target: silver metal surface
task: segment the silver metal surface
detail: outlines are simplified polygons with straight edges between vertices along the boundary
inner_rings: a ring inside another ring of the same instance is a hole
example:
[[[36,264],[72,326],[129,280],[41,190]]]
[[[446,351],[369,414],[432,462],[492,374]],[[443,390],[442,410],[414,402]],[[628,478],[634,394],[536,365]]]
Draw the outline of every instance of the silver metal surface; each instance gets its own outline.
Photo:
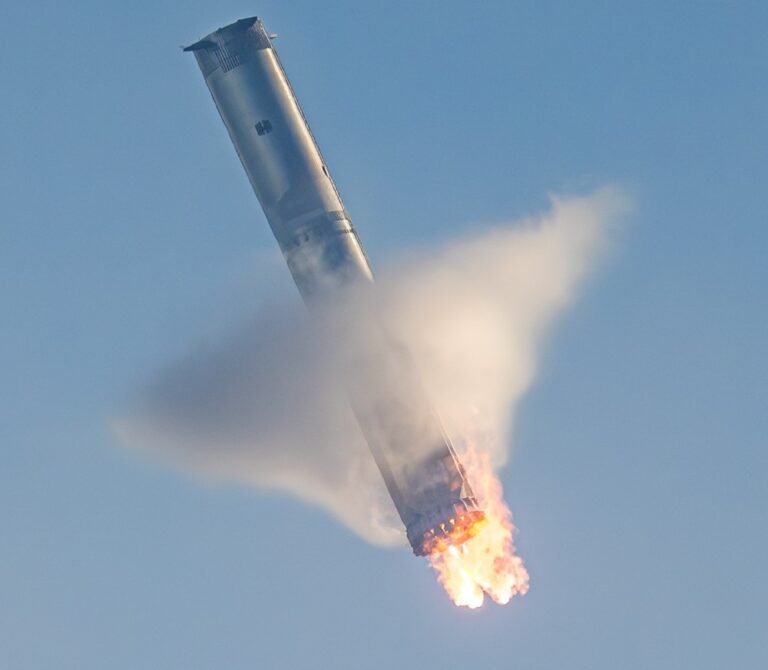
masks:
[[[373,282],[373,274],[357,235],[280,62],[270,36],[258,18],[243,19],[218,30],[184,49],[194,53],[215,103],[300,292],[310,306],[347,285]],[[438,417],[421,386],[406,350],[387,336],[382,327],[373,326],[363,355],[353,363],[348,381],[351,404],[404,525],[414,552],[420,555],[431,552],[439,535],[449,536],[458,518],[472,521],[483,518],[461,466]],[[454,533],[454,541],[461,541],[461,533]]]

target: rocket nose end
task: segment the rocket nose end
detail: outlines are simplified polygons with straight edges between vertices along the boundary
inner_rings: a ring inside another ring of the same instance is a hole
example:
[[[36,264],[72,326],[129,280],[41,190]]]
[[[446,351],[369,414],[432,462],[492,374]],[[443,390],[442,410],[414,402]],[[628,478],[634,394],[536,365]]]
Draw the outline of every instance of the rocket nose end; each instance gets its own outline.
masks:
[[[268,48],[270,40],[276,38],[276,34],[267,32],[261,20],[257,16],[242,19],[216,30],[190,45],[182,48],[184,52],[198,52],[215,51],[222,49],[229,51],[233,48],[237,49],[238,45],[242,47],[244,42],[253,41],[262,48]]]

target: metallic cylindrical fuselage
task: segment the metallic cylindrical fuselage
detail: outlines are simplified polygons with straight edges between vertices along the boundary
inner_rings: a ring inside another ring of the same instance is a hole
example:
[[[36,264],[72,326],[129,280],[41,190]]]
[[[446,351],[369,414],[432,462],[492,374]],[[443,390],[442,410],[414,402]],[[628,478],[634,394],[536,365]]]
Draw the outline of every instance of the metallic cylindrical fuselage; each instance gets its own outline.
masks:
[[[343,204],[308,126],[269,37],[259,20],[245,19],[217,31],[186,49],[195,52],[206,82],[265,214],[302,295],[308,299],[328,275],[338,273],[351,280],[372,280],[371,271]]]
[[[311,307],[346,286],[373,282],[372,271],[341,199],[261,20],[250,17],[218,30],[185,49],[194,53],[215,103],[302,296]],[[373,326],[370,341],[347,375],[351,404],[416,553],[425,554],[448,542],[460,542],[482,516],[461,466],[437,416],[423,390],[405,349],[387,339],[382,328]]]

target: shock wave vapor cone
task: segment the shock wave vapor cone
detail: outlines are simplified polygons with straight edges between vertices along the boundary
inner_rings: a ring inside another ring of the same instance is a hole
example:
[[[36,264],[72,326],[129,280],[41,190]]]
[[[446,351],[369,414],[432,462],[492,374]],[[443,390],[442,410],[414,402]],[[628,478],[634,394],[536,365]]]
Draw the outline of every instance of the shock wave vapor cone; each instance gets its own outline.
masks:
[[[216,31],[184,49],[194,54],[214,101],[302,297],[312,309],[353,285],[370,285],[374,281],[370,265],[272,43],[273,38],[257,17],[243,19]],[[476,533],[484,519],[462,467],[436,413],[424,391],[406,348],[389,337],[380,323],[370,323],[363,351],[358,351],[346,374],[350,403],[397,510],[415,554],[426,555],[464,541]]]

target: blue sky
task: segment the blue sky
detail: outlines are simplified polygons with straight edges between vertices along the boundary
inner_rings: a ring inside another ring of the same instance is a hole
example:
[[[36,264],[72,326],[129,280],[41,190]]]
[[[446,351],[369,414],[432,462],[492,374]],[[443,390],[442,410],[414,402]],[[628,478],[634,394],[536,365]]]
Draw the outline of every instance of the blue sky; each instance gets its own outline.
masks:
[[[766,662],[765,514],[768,505],[766,379],[768,228],[766,224],[768,9],[760,2],[442,2],[161,2],[12,4],[6,7],[0,114],[0,306],[0,668],[53,668],[368,667],[683,668],[762,667]],[[628,188],[636,203],[601,270],[550,339],[539,377],[517,420],[513,460],[501,475],[520,529],[518,544],[532,575],[531,592],[508,605],[469,612],[452,607],[424,564],[407,553],[370,547],[325,515],[288,498],[202,482],[118,448],[108,423],[155,369],[280,291],[291,292],[289,273],[270,261],[276,247],[192,58],[177,49],[222,25],[258,13],[277,34],[279,52],[374,265],[415,248],[429,248],[484,223],[540,212],[552,192],[580,192],[610,181]]]

